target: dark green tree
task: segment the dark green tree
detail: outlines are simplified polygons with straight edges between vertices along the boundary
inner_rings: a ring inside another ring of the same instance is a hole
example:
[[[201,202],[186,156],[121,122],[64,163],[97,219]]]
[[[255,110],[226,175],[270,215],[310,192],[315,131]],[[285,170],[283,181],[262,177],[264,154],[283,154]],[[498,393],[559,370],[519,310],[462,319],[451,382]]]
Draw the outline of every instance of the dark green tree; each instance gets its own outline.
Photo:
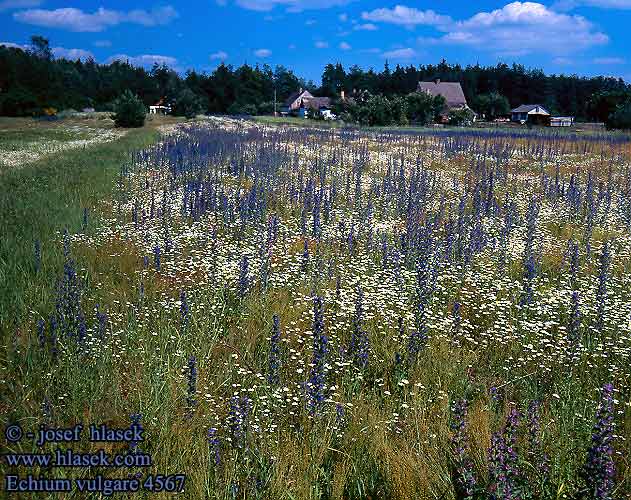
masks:
[[[618,105],[613,113],[609,117],[607,122],[608,128],[631,130],[631,99],[623,103]]]
[[[493,120],[500,117],[507,116],[510,112],[510,105],[507,98],[497,92],[493,92],[480,95],[474,102],[474,107],[478,113],[481,113],[488,120]]]
[[[435,121],[438,115],[446,107],[446,100],[441,96],[431,96],[424,92],[412,92],[406,96],[407,106],[407,116],[410,122],[419,125],[428,125]]]
[[[53,57],[52,49],[50,47],[49,40],[42,36],[38,35],[32,35],[31,38],[31,45],[30,49],[31,53],[37,57],[45,60],[50,61]]]
[[[126,90],[116,101],[114,107],[115,113],[112,117],[117,127],[132,128],[142,127],[144,124],[146,116],[146,109],[144,104],[141,99],[134,94],[130,90]]]
[[[203,112],[205,108],[204,103],[202,98],[187,87],[183,87],[177,95],[173,102],[172,109],[173,116],[183,116],[190,119]]]
[[[631,98],[631,90],[616,90],[612,91],[602,91],[594,93],[589,100],[587,104],[587,112],[590,118],[596,121],[608,123],[611,116],[616,111],[617,107]]]
[[[346,73],[343,67],[339,62],[334,65],[332,64],[327,64],[322,75],[322,85],[320,91],[324,96],[335,97],[339,96],[341,90],[346,88]]]

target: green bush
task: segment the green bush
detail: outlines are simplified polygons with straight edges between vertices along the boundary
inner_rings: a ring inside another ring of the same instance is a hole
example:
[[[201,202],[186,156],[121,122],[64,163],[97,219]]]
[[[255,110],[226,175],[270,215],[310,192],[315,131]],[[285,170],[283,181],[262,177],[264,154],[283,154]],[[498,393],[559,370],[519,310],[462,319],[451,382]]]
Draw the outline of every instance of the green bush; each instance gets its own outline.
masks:
[[[479,95],[475,100],[474,104],[474,108],[483,115],[488,120],[493,120],[499,117],[510,115],[510,107],[508,99],[504,96],[496,92],[491,92],[491,93]]]
[[[37,114],[37,110],[41,107],[36,96],[28,89],[20,87],[15,87],[7,92],[0,94],[0,115],[7,116],[25,116]]]
[[[265,101],[267,102],[262,102],[257,106],[257,110],[259,115],[269,115],[273,114],[274,110],[274,102],[272,101]],[[277,111],[280,110],[281,104],[282,103],[277,103],[276,106]]]
[[[445,106],[445,99],[440,96],[433,97],[426,94],[417,92],[411,93],[406,96],[394,96],[388,97],[381,95],[373,95],[367,92],[363,92],[354,97],[352,101],[335,101],[333,107],[333,112],[344,121],[356,123],[366,126],[404,126],[410,123],[424,125],[432,123]]]
[[[607,124],[609,128],[616,129],[631,129],[631,100],[617,106],[615,110],[609,117]]]
[[[187,118],[193,118],[198,114],[204,112],[204,104],[203,99],[186,86],[179,93],[176,98],[173,107],[173,114],[176,116],[184,116]]]
[[[428,125],[434,122],[440,113],[446,107],[446,102],[443,96],[432,96],[424,92],[414,92],[409,94],[405,97],[406,101],[406,111],[408,119],[412,123],[420,125]]]
[[[115,114],[111,116],[117,127],[131,128],[142,127],[144,124],[146,116],[146,109],[144,103],[135,95],[130,90],[126,90],[116,101],[114,105]]]
[[[473,111],[467,108],[450,110],[448,120],[449,125],[460,126],[470,126],[473,122],[475,116]]]
[[[256,115],[258,112],[257,106],[255,104],[243,103],[235,102],[227,108],[227,113],[231,115]]]

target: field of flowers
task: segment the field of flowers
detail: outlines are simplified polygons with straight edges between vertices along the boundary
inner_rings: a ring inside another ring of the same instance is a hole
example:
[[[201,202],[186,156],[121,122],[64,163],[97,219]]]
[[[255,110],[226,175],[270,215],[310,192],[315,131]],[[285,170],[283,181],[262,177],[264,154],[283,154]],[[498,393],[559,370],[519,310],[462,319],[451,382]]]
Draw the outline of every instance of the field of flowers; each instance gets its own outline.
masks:
[[[627,498],[631,490],[631,142],[623,136],[452,130],[416,132],[300,129],[218,121],[181,127],[151,148],[134,152],[121,168],[113,196],[84,211],[82,230],[59,232],[65,262],[52,293],[2,352],[2,408],[12,421],[60,426],[96,421],[118,426],[141,425],[147,439],[133,448],[152,453],[154,467],[102,472],[110,477],[153,472],[187,475],[182,498],[261,499],[432,499]],[[27,272],[38,273],[47,250],[36,240]],[[66,478],[68,469],[40,472]]]

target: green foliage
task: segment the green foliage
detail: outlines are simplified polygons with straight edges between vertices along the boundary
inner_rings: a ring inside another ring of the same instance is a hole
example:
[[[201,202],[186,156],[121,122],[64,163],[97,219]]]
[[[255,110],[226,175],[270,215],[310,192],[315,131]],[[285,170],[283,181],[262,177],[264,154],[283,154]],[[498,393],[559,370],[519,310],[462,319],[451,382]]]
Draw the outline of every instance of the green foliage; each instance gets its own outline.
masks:
[[[474,112],[467,108],[456,109],[450,110],[448,117],[448,121],[449,125],[458,126],[469,126],[473,123],[474,117]]]
[[[496,92],[492,92],[478,96],[474,103],[474,108],[488,120],[493,120],[500,117],[506,116],[510,114],[510,105],[508,99],[504,96]]]
[[[425,93],[413,92],[405,96],[396,96],[372,95],[366,91],[355,95],[352,100],[343,102],[337,101],[332,110],[345,121],[367,126],[405,126],[411,123],[419,125],[428,125],[434,121],[445,106],[445,99],[441,96],[433,97]]]
[[[204,111],[205,107],[202,98],[196,94],[190,89],[188,87],[184,87],[179,93],[174,101],[172,112],[175,116],[184,116],[187,118],[193,118]]]
[[[382,95],[371,95],[367,91],[356,96],[353,101],[349,101],[341,103],[334,107],[333,111],[340,116],[344,121],[356,123],[365,126],[375,126],[404,125],[408,124],[407,111],[407,103],[404,97],[395,96],[390,98]]]
[[[324,69],[322,76],[322,85],[320,90],[323,95],[331,97],[335,97],[339,95],[341,89],[345,87],[346,81],[346,75],[343,66],[339,63],[335,64],[327,64]]]
[[[23,116],[35,114],[40,106],[37,97],[32,92],[25,88],[20,86],[10,89],[8,92],[0,94],[0,115],[7,116]]]
[[[258,111],[256,104],[235,102],[227,109],[227,113],[231,115],[257,115]]]
[[[618,105],[613,113],[609,117],[608,121],[608,125],[610,128],[631,130],[631,100],[629,100],[624,103]]]
[[[154,99],[156,102],[159,99],[163,99],[168,102],[172,102],[176,100],[180,94],[186,87],[182,81],[178,73],[164,65],[159,65],[155,62],[150,72],[150,76],[155,83],[157,90],[158,99]],[[147,104],[153,104],[154,102],[145,102]]]
[[[53,56],[52,50],[50,47],[49,40],[42,36],[36,35],[31,37],[31,46],[30,50],[32,54],[39,58],[47,60],[51,60]]]
[[[112,117],[117,127],[131,128],[140,127],[144,125],[146,114],[146,110],[145,106],[141,100],[129,90],[126,90],[119,98],[114,105],[115,113]]]
[[[261,102],[257,107],[257,113],[260,115],[269,115],[273,114],[274,110],[274,102],[272,101],[264,101],[266,102]],[[276,105],[277,110],[280,109],[280,105],[278,102]]]
[[[627,89],[625,90],[603,91],[594,93],[588,101],[587,104],[587,110],[590,117],[599,122],[603,122],[609,124],[609,120],[611,116],[616,110],[618,106],[631,98],[631,90]]]
[[[407,116],[410,122],[419,125],[427,125],[433,123],[439,114],[446,106],[446,100],[441,96],[432,96],[424,92],[414,92],[406,95],[407,109]]]

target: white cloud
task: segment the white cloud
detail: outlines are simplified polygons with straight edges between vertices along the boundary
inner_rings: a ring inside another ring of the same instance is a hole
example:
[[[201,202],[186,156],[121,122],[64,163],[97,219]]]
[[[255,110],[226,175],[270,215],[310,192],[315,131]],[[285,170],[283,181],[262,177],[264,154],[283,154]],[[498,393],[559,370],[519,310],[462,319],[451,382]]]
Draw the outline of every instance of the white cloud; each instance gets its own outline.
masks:
[[[69,49],[62,47],[53,47],[52,50],[54,57],[60,59],[65,59],[73,61],[79,59],[84,61],[91,58],[94,59],[94,54],[87,50],[75,48]]]
[[[322,41],[316,41],[314,45],[316,46],[314,47],[321,49],[330,47],[328,46],[330,45],[326,42]]]
[[[17,12],[13,14],[14,19],[27,24],[68,30],[78,32],[99,32],[116,25],[123,23],[139,24],[145,26],[153,26],[166,24],[179,15],[172,6],[165,6],[149,11],[138,9],[127,12],[111,10],[100,8],[93,13],[88,13],[76,8],[63,8],[51,10],[39,9],[33,9]]]
[[[342,50],[350,50],[352,47],[347,42],[343,41],[339,44],[339,48]]]
[[[0,46],[4,46],[8,48],[16,48],[21,49],[26,51],[29,47],[26,45],[17,44],[12,42],[0,42]]]
[[[608,8],[631,9],[631,0],[579,0],[579,2],[588,5],[595,6],[604,8]]]
[[[344,13],[342,13],[338,15],[338,19],[343,22],[346,22],[348,19],[348,14]]]
[[[8,10],[30,8],[40,6],[43,0],[4,0],[0,2],[0,12]]]
[[[597,7],[607,9],[618,9],[622,10],[631,9],[631,0],[559,0],[552,6],[556,10],[570,10],[582,6]]]
[[[491,12],[481,12],[466,20],[454,23],[442,29],[447,32],[444,36],[431,40],[424,39],[426,43],[440,43],[471,46],[481,50],[488,50],[505,55],[522,55],[534,52],[548,53],[560,56],[594,46],[606,44],[609,40],[607,35],[597,30],[592,23],[582,16],[558,13],[539,3],[531,2],[513,2]]]
[[[384,52],[382,55],[383,58],[397,60],[408,60],[417,57],[417,54],[415,50],[411,48],[400,48],[402,49],[397,49],[389,51]]]
[[[111,41],[107,40],[96,40],[94,43],[93,41],[93,45],[97,47],[109,47],[112,45]]]
[[[560,13],[540,3],[515,1],[490,12],[480,12],[468,19],[458,21],[430,10],[423,11],[398,4],[393,8],[382,8],[362,13],[362,19],[379,23],[388,23],[411,28],[418,25],[426,25],[433,26],[444,34],[438,37],[418,39],[421,44],[448,44],[469,46],[478,50],[491,51],[503,56],[510,55],[514,56],[537,52],[561,56],[595,46],[607,44],[609,37],[583,16]],[[614,5],[631,4],[631,0],[584,0],[594,3]]]
[[[165,6],[163,7],[155,8],[150,11],[139,9],[129,11],[125,17],[125,22],[134,23],[146,26],[154,26],[167,24],[172,20],[178,17],[179,15],[175,9],[171,6]]]
[[[326,9],[337,6],[344,6],[354,0],[236,0],[237,5],[249,10],[264,11],[268,11],[277,6],[286,7],[287,12],[300,12],[306,10]]]
[[[105,62],[109,64],[114,61],[120,61],[125,62],[127,61],[134,66],[151,67],[156,63],[160,65],[165,65],[175,69],[177,66],[177,59],[173,57],[161,55],[146,55],[130,56],[126,54],[118,54],[108,58]]]
[[[218,51],[216,52],[211,54],[210,57],[211,60],[224,60],[228,58],[228,54],[224,51]]]
[[[622,58],[618,57],[603,57],[599,58],[594,58],[592,62],[595,64],[604,65],[612,65],[625,64],[626,60]]]
[[[272,52],[272,51],[268,49],[263,48],[255,51],[254,52],[255,57],[264,58],[271,56]]]
[[[357,31],[374,31],[378,29],[376,25],[372,23],[365,23],[363,24],[359,24],[354,26],[353,29]]]
[[[423,11],[405,6],[397,5],[393,9],[383,8],[378,9],[368,12],[363,12],[361,16],[364,20],[405,26],[408,27],[413,27],[417,25],[427,25],[436,26],[450,24],[452,21],[449,16],[440,15],[432,10],[427,10]]]
[[[558,57],[553,59],[553,64],[561,66],[570,66],[574,64],[574,60],[564,57]]]

